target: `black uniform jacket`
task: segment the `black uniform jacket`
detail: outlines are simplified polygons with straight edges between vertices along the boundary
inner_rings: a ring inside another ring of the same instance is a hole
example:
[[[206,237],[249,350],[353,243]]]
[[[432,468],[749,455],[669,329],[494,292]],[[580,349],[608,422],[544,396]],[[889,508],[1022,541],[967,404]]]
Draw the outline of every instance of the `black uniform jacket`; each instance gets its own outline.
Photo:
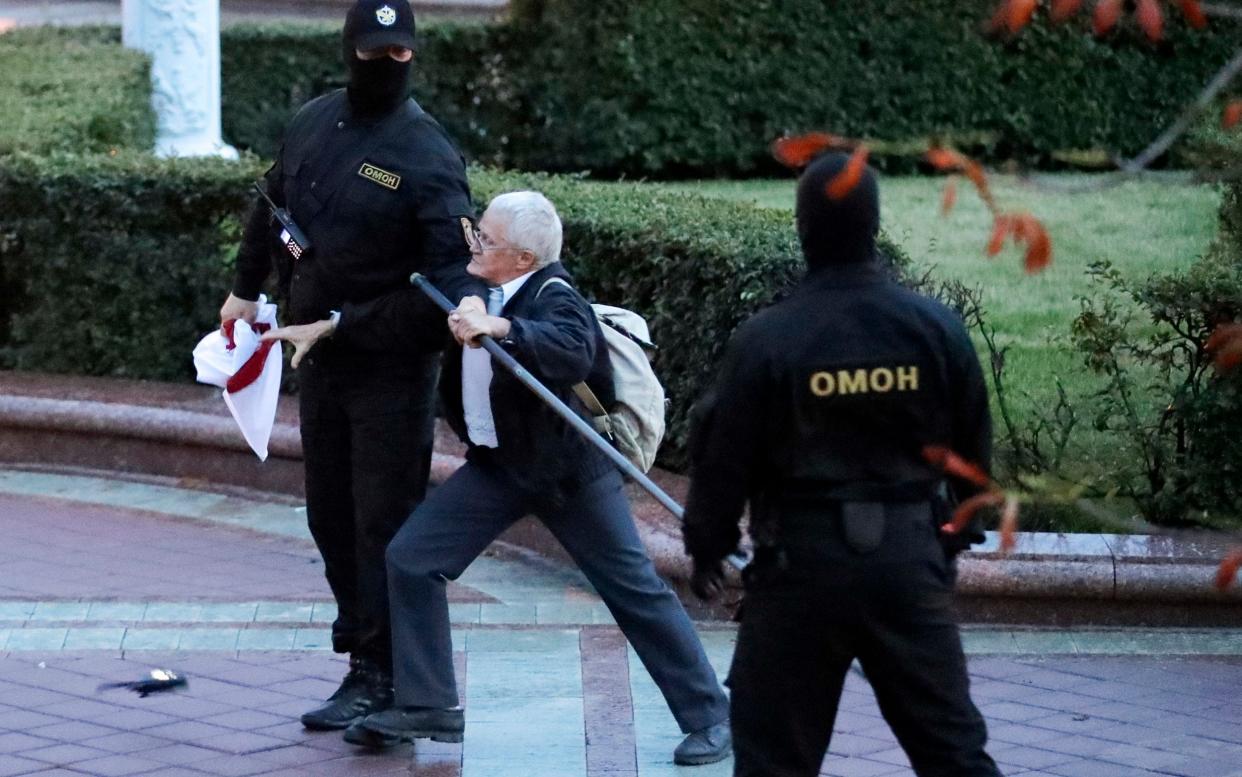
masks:
[[[483,449],[470,443],[462,409],[462,347],[447,349],[441,383],[443,406],[450,426],[470,448],[466,457],[476,460],[483,459],[500,467],[511,481],[527,492],[555,502],[605,473],[613,464],[501,365],[494,363],[489,395],[498,444],[497,449]],[[558,282],[546,283],[554,277],[573,282],[560,262],[555,262],[534,273],[505,306],[504,315],[511,323],[510,333],[500,344],[532,375],[583,417],[589,417],[571,388],[585,379],[606,408],[614,402],[612,369],[602,331],[589,304],[576,290]]]
[[[991,459],[991,428],[986,389],[975,350],[959,317],[953,311],[890,280],[886,266],[870,262],[832,266],[810,273],[789,298],[755,315],[733,334],[714,390],[698,404],[691,442],[691,487],[684,526],[687,551],[700,561],[716,561],[736,549],[739,536],[738,523],[748,499],[752,505],[752,535],[756,510],[779,515],[784,500],[869,501],[910,501],[931,496],[943,478],[920,453],[927,444],[944,445],[987,469]]]
[[[238,257],[235,295],[254,300],[271,268],[271,255],[284,264],[281,275],[289,281],[289,322],[299,324],[326,319],[334,309],[342,314],[328,349],[350,352],[407,353],[441,347],[445,341],[444,316],[407,280],[413,271],[423,272],[454,302],[469,293],[480,294],[483,287],[464,273],[471,256],[465,230],[473,213],[463,159],[438,124],[411,99],[386,116],[366,120],[355,116],[343,89],[310,101],[299,110],[286,131],[283,147],[265,181],[268,193],[277,204],[285,207],[313,245],[310,253],[295,261],[272,247],[273,233],[266,206],[257,208],[248,223]]]

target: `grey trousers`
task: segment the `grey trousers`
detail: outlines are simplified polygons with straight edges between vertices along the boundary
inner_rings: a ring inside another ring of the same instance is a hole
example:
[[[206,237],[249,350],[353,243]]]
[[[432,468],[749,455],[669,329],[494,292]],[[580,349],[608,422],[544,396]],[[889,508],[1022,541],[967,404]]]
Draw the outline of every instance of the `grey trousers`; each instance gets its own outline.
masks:
[[[487,464],[467,463],[427,497],[398,533],[387,550],[394,659],[394,681],[397,705],[449,708],[459,703],[453,665],[446,583],[459,577],[467,567],[499,534],[524,515],[539,510],[532,500]],[[571,556],[600,595],[659,688],[683,732],[692,732],[720,722],[728,718],[728,702],[681,602],[657,574],[639,538],[618,473],[611,472],[584,486],[561,507],[536,513]]]

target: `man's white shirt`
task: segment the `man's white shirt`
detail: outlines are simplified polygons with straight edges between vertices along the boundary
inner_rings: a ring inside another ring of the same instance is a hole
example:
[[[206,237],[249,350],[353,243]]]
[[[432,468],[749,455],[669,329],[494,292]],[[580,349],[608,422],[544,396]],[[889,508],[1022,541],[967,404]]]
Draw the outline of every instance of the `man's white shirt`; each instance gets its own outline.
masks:
[[[490,399],[490,385],[493,374],[491,356],[483,348],[471,348],[463,346],[462,373],[462,394],[463,412],[469,438],[475,445],[494,448],[498,445]],[[535,271],[531,271],[498,287],[501,293],[498,307],[492,303],[496,289],[489,289],[488,314],[499,316],[507,302],[513,298]]]

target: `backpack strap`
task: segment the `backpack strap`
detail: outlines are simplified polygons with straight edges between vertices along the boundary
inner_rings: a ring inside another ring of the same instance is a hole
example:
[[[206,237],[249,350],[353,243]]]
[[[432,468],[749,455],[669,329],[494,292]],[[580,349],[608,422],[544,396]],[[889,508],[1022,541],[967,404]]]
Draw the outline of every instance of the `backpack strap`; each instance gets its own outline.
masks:
[[[611,439],[613,438],[612,422],[609,414],[590,387],[584,381],[576,384],[571,388],[575,394],[583,403],[592,416],[597,431]],[[558,283],[573,290],[573,286],[560,277],[553,277],[546,280],[536,292],[535,299],[551,284]]]

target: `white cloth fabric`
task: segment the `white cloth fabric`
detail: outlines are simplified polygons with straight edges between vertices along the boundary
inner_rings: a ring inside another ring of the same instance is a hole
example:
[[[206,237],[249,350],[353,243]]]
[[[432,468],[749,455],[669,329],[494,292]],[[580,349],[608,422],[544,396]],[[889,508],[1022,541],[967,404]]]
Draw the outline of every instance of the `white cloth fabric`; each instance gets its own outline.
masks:
[[[265,461],[268,456],[268,446],[274,423],[283,368],[282,352],[279,343],[270,346],[263,355],[259,331],[277,327],[277,307],[261,295],[254,329],[241,319],[233,323],[233,342],[231,348],[227,337],[218,329],[203,337],[192,353],[198,381],[223,388],[222,396],[245,439],[260,460]],[[248,369],[262,368],[252,383],[234,391],[228,389],[229,382],[252,359],[263,359]]]
[[[463,413],[470,441],[479,446],[495,448],[498,444],[490,400],[490,385],[493,374],[491,356],[482,348],[464,347],[462,363],[462,391]],[[513,297],[532,275],[533,271],[499,286],[488,289],[487,315],[500,316],[505,303]]]

